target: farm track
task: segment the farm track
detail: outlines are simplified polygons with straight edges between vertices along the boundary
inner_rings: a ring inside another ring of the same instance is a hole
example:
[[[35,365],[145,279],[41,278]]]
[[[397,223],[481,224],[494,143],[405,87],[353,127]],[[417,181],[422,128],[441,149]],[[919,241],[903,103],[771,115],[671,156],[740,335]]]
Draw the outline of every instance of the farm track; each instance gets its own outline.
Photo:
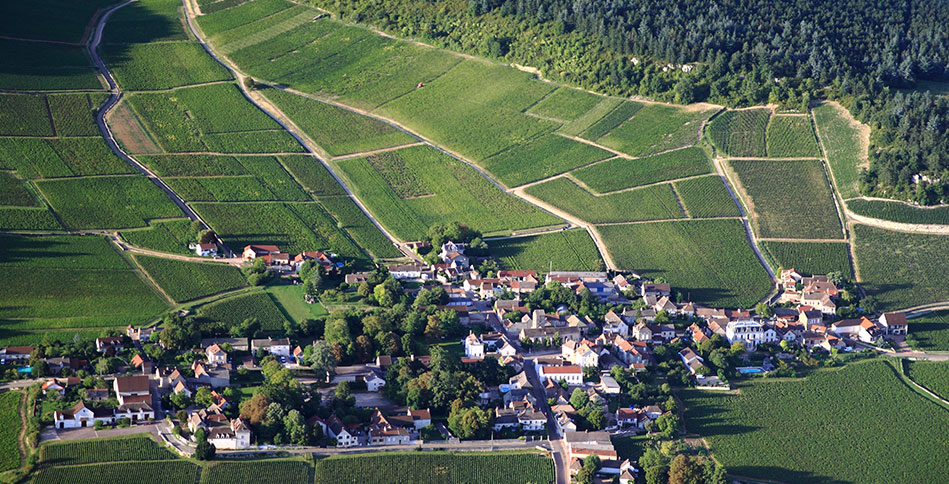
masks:
[[[316,159],[320,162],[343,188],[346,193],[377,228],[407,257],[414,261],[420,262],[421,258],[416,255],[382,225],[344,182],[327,161],[328,157],[323,150],[271,102],[258,92],[252,92],[247,89],[244,82],[247,76],[233,65],[229,59],[217,53],[211,45],[206,42],[203,31],[195,25],[194,19],[196,6],[190,0],[182,0],[185,16],[185,22],[188,28],[197,41],[209,55],[229,71],[237,80],[240,88],[246,99],[277,122],[289,133]],[[325,156],[317,156],[321,152]]]
[[[123,250],[132,253],[187,262],[225,264],[240,267],[244,261],[238,257],[217,259],[179,255],[180,254],[173,254],[136,247],[131,245],[120,237],[121,236],[117,233],[107,235]]]
[[[757,239],[760,241],[783,242],[793,242],[791,243],[800,242],[828,243],[845,243],[849,242],[845,239],[808,239],[786,238],[780,238],[765,237]]]
[[[385,148],[342,155],[333,157],[332,160],[336,161],[348,159],[365,157],[387,152],[400,150],[406,148],[426,145],[426,143],[419,141],[420,142],[411,143]]]
[[[729,216],[724,216],[722,217],[711,217],[689,218],[678,218],[658,219],[637,221],[615,222],[606,222],[594,224],[597,226],[613,226],[630,225],[645,224],[669,222],[697,221],[704,220],[741,220],[741,217]]]
[[[27,405],[29,398],[26,393],[22,393],[19,409],[19,415],[21,422],[21,427],[18,433],[17,442],[20,454],[20,463],[22,466],[24,460],[29,454],[26,442],[26,435],[29,422],[26,413],[28,410]]]

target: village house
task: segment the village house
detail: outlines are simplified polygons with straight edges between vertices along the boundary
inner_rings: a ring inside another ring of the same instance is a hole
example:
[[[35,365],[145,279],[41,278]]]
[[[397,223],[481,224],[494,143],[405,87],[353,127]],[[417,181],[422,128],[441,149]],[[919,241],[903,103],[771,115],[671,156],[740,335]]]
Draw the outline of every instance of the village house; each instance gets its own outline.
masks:
[[[729,321],[725,329],[725,335],[729,343],[740,342],[751,348],[763,343],[772,343],[777,342],[777,333],[771,328],[766,328],[761,322],[751,319],[746,320]]]
[[[908,331],[908,327],[905,314],[901,312],[892,312],[890,313],[884,313],[880,316],[879,321],[880,325],[884,328],[887,334],[892,335],[906,335]]]
[[[213,243],[199,243],[194,245],[194,250],[196,255],[202,257],[216,257],[218,254],[217,245]]]
[[[134,342],[146,342],[150,341],[151,337],[155,330],[155,328],[135,328],[130,324],[126,329],[126,335]]]
[[[425,427],[431,425],[432,421],[431,414],[429,409],[421,409],[417,410],[407,409],[408,416],[412,418],[413,424],[416,430],[420,430]]]
[[[119,336],[113,336],[109,337],[104,337],[96,338],[95,342],[97,351],[104,354],[113,355],[124,348],[123,342],[123,338]]]
[[[242,257],[246,263],[255,259],[267,255],[280,253],[280,249],[275,245],[246,245],[242,252]]]
[[[617,458],[617,454],[613,446],[610,432],[596,432],[585,431],[581,432],[565,432],[563,438],[567,448],[567,460],[577,459],[581,460],[590,455],[597,455],[601,460]]]
[[[632,427],[638,430],[645,430],[645,424],[650,420],[641,409],[633,408],[618,408],[615,413],[616,422],[619,427]]]
[[[456,243],[452,241],[448,241],[442,245],[439,255],[442,261],[454,268],[459,269],[465,269],[469,267],[469,259],[464,253],[466,249],[466,244]]]
[[[193,433],[199,428],[205,429],[208,442],[221,449],[245,449],[250,447],[252,434],[248,425],[240,418],[229,419],[222,413],[220,408],[216,404],[207,408],[194,411],[188,418],[188,429]]]
[[[110,425],[115,422],[114,410],[110,408],[95,408],[87,406],[84,402],[80,401],[70,409],[53,411],[54,427],[58,429],[69,429],[76,428],[93,427],[96,422],[100,422]]]
[[[115,408],[114,416],[116,420],[123,419],[127,419],[134,424],[140,422],[151,421],[155,419],[155,412],[149,403],[145,402],[132,402],[130,403],[122,404],[116,410]]]
[[[556,366],[538,365],[537,373],[541,381],[551,381],[556,383],[562,380],[569,385],[577,386],[583,384],[583,376],[582,367],[574,365]]]
[[[344,278],[344,282],[349,285],[354,285],[358,286],[364,282],[368,282],[373,273],[367,272],[358,272],[354,273],[346,274]]]
[[[295,271],[299,271],[299,269],[305,261],[310,260],[314,261],[322,267],[326,271],[330,271],[334,269],[335,265],[332,260],[331,256],[319,251],[305,251],[298,254],[291,259],[290,263],[293,267]]]
[[[225,344],[230,345],[234,351],[249,351],[250,346],[247,338],[216,337],[218,338],[207,338],[201,340],[201,348],[208,348],[213,345],[218,345],[223,349]]]
[[[678,353],[683,363],[692,375],[699,373],[703,373],[702,369],[705,368],[704,360],[690,348],[685,348]]]
[[[804,292],[801,297],[800,301],[801,305],[806,305],[822,312],[823,314],[832,315],[836,314],[837,305],[833,300],[831,295],[824,292]]]
[[[343,424],[335,414],[333,414],[325,421],[325,434],[337,441],[337,447],[351,447],[359,444],[356,436],[348,431]]]
[[[139,402],[151,403],[149,376],[139,375],[136,376],[120,376],[115,378],[113,382],[113,389],[120,405]]]
[[[256,354],[258,350],[263,350],[271,354],[281,356],[288,358],[291,357],[291,346],[288,338],[268,338],[264,339],[253,339],[251,342],[250,351],[255,354]]]
[[[389,265],[387,268],[391,276],[398,280],[414,280],[423,279],[422,275],[427,269],[426,265],[418,264],[399,264],[397,265]]]
[[[212,365],[223,365],[227,363],[227,354],[218,344],[214,344],[206,348],[205,354],[206,353],[208,363]]]
[[[561,353],[564,359],[580,367],[594,367],[598,366],[599,360],[599,354],[595,351],[585,342],[582,343],[575,340],[567,340],[561,346]]]

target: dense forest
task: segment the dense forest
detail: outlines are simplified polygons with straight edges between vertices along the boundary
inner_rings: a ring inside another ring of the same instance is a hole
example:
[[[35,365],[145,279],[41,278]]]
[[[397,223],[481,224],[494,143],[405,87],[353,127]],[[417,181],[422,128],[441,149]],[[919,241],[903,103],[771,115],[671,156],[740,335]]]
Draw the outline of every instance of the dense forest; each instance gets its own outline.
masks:
[[[447,48],[539,68],[545,77],[609,94],[643,96],[680,103],[706,101],[735,107],[771,103],[798,109],[817,99],[837,99],[858,118],[872,127],[871,166],[863,182],[864,193],[916,200],[928,205],[949,199],[949,143],[945,136],[949,120],[949,99],[913,88],[919,79],[943,80],[949,72],[949,1],[838,0],[735,0],[728,2],[689,0],[309,0],[347,19],[371,24],[395,34],[416,38]],[[926,174],[931,182],[913,184],[915,174]]]

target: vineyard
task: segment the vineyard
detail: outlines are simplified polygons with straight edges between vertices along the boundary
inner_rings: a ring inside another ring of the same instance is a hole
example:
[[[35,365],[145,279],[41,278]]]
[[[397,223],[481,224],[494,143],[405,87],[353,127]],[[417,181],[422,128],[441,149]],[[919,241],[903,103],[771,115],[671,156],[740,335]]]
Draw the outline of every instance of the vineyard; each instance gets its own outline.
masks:
[[[592,109],[601,101],[602,97],[586,91],[565,87],[561,87],[551,93],[530,108],[528,112],[541,117],[550,118],[566,122],[575,120]]]
[[[749,212],[757,233],[760,237],[833,239],[844,238],[832,191],[826,178],[822,161],[776,161],[754,160],[732,160],[727,163],[736,172],[741,185],[750,199],[745,202],[751,206]]]
[[[23,394],[15,391],[8,391],[0,395],[0,447],[3,451],[0,455],[0,472],[20,467],[22,456],[18,446],[17,441],[22,424],[20,413],[20,405]]]
[[[331,197],[321,197],[319,203],[342,224],[342,230],[349,234],[358,245],[368,251],[376,258],[398,258],[404,256],[392,243],[372,222],[355,203],[352,198],[345,196],[335,196]]]
[[[704,174],[712,172],[712,165],[702,149],[690,147],[637,159],[616,158],[573,171],[571,175],[596,191],[602,193],[637,186]]]
[[[345,191],[319,160],[310,156],[284,156],[279,158],[284,166],[291,174],[296,179],[308,190],[317,196],[338,195],[345,195]]]
[[[49,139],[27,138],[0,138],[0,158],[11,168],[15,168],[21,177],[30,179],[54,177],[66,177],[96,175],[133,174],[134,169],[114,154],[100,138],[67,138]]]
[[[946,410],[919,396],[899,379],[890,363],[878,360],[852,364],[840,369],[819,370],[803,380],[757,380],[741,384],[738,392],[713,392],[689,389],[683,395],[686,402],[685,422],[689,431],[697,433],[707,440],[716,459],[732,473],[755,478],[800,483],[850,482],[873,483],[928,483],[949,481],[949,469],[945,464],[946,441],[944,437],[949,431],[949,415]],[[779,452],[761,451],[770,448],[783,449]],[[858,411],[861,418],[850,418]]]
[[[788,269],[793,268],[804,274],[826,274],[830,272],[839,272],[849,279],[853,278],[848,248],[845,243],[805,242],[791,242],[763,241],[762,244],[765,251],[771,258],[777,266]]]
[[[388,452],[383,454],[333,457],[318,460],[316,466],[316,484],[440,484],[448,482],[455,484],[495,483],[500,484],[549,484],[555,481],[553,460],[543,455],[526,453],[495,454],[466,452],[462,453],[422,452],[400,453]]]
[[[230,265],[222,264],[190,262],[140,255],[134,256],[134,258],[165,293],[175,301],[180,303],[243,287],[247,284],[239,269]]]
[[[603,226],[596,227],[618,268],[634,271],[648,278],[663,277],[687,300],[715,307],[751,307],[760,299],[767,295],[771,288],[770,278],[749,246],[744,228],[740,220],[686,220],[680,221],[642,224]]]
[[[925,351],[949,351],[949,311],[944,310],[930,313],[920,317],[908,320],[909,326],[909,333],[906,339],[907,343],[913,348]],[[944,395],[948,400],[949,395]]]
[[[593,146],[576,142],[554,134],[548,134],[524,144],[517,145],[485,160],[481,164],[485,169],[493,174],[503,183],[508,186],[517,186],[560,174],[613,156],[609,152]]]
[[[53,442],[43,445],[40,450],[40,460],[41,464],[60,466],[109,462],[132,461],[154,461],[175,459],[176,455],[163,446],[158,444],[149,434],[138,434],[126,437],[121,437],[62,442]]]
[[[90,177],[40,180],[35,184],[67,227],[73,229],[117,229],[147,226],[150,219],[180,217],[183,213],[160,189],[149,180],[141,176],[120,176],[116,177]]]
[[[895,232],[857,224],[853,228],[855,258],[858,262],[864,289],[878,300],[883,308],[894,310],[937,301],[945,301],[949,296],[949,281],[944,276],[949,270],[949,258],[945,257],[949,250],[949,238],[944,236]]]
[[[354,192],[382,224],[403,240],[416,240],[424,237],[432,224],[443,221],[458,221],[484,233],[503,232],[557,224],[559,220],[518,199],[504,193],[473,169],[428,146],[418,146],[387,153],[387,157],[398,157],[412,176],[427,191],[431,191],[433,195],[410,198],[400,197],[381,174],[364,158],[345,159],[335,162],[341,174],[347,178]]]
[[[673,183],[674,188],[688,215],[692,218],[721,217],[736,217],[740,215],[737,205],[730,195],[721,178],[716,175],[707,176],[677,181]]]
[[[602,270],[604,265],[596,248],[588,233],[580,228],[552,233],[530,236],[487,241],[490,253],[498,259],[502,268],[513,270],[531,270],[545,272],[551,269],[569,271],[589,271]]]
[[[615,128],[628,120],[642,108],[644,104],[628,101],[624,101],[623,103],[594,123],[581,133],[580,137],[591,141],[595,141],[607,134]]]
[[[190,41],[176,42],[145,43],[126,45],[105,45],[102,49],[103,57],[121,87],[130,91],[167,89],[202,83],[231,80],[232,76],[226,69],[209,56],[199,44]]]
[[[870,129],[860,124],[843,108],[837,104],[825,103],[813,109],[813,114],[823,146],[828,164],[836,182],[838,192],[842,198],[847,199],[858,195],[858,181],[860,177],[861,170],[867,166],[867,143],[866,138]]]
[[[797,158],[820,157],[820,152],[811,122],[808,116],[785,115],[772,116],[767,128],[767,153],[769,157],[782,158]]]
[[[373,150],[411,143],[417,141],[412,136],[378,120],[322,102],[277,89],[267,89],[263,91],[267,98],[285,114],[309,137],[328,153],[334,156]]]
[[[183,24],[179,21],[179,11],[181,4],[173,0],[139,0],[134,3],[120,9],[107,22],[103,38],[104,42],[117,43],[152,42],[188,40]]]
[[[283,331],[286,318],[269,295],[263,292],[254,292],[247,294],[225,298],[200,307],[198,314],[203,317],[213,321],[222,323],[226,328],[239,325],[247,318],[257,318],[263,331]]]
[[[300,483],[308,483],[313,481],[313,468],[307,463],[302,461],[280,460],[262,460],[250,462],[215,462],[209,463],[202,473],[200,484],[231,484],[240,483],[271,484]]]
[[[923,386],[944,399],[949,398],[949,363],[945,362],[925,361],[906,361],[907,375],[918,384]]]
[[[902,223],[919,224],[930,224],[949,225],[949,206],[927,207],[923,208],[896,201],[853,199],[846,202],[847,208],[854,213],[859,215]]]
[[[624,101],[618,98],[604,97],[600,97],[599,102],[590,109],[573,120],[564,125],[558,132],[568,136],[578,136],[587,129],[622,104]]]
[[[99,90],[103,89],[102,85],[82,47],[7,39],[0,39],[0,48],[5,54],[0,64],[4,67],[0,73],[0,88],[7,89],[38,90],[81,89]],[[0,16],[0,18],[19,18]],[[27,26],[33,28],[35,23]]]
[[[187,219],[172,220],[156,221],[151,222],[148,229],[124,231],[120,232],[121,238],[133,246],[173,254],[191,254],[187,244],[194,242],[195,237],[191,230],[191,221]]]
[[[50,211],[45,208],[32,208],[0,207],[0,227],[9,230],[58,230],[63,228]]]
[[[78,484],[179,484],[196,482],[201,471],[201,466],[182,460],[174,461],[128,462],[74,466],[65,466],[43,467],[36,475],[33,480],[33,484],[59,484],[63,483]]]
[[[595,196],[567,178],[557,178],[538,185],[533,185],[524,190],[527,194],[583,220],[593,223],[603,223],[671,219],[685,217],[677,201],[670,184],[657,185],[600,196]]]
[[[10,172],[4,172],[0,171],[0,205],[7,206],[33,207],[37,206],[38,202],[36,198],[23,182],[23,181]]]
[[[657,104],[650,104],[637,111],[633,118],[620,125],[597,141],[601,144],[632,156],[642,156],[694,145],[698,142],[700,127],[718,110],[714,108],[700,109],[696,107],[680,107]]]
[[[770,109],[747,109],[745,110],[732,110],[726,111],[715,118],[709,125],[707,129],[708,138],[717,149],[727,156],[734,157],[767,157],[766,131],[771,113]]]

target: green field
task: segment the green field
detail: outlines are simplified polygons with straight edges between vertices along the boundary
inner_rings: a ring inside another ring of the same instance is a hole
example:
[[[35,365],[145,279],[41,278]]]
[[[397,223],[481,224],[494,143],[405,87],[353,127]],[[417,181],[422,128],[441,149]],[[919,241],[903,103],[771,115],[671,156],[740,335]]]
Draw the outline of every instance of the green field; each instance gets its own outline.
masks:
[[[8,391],[0,395],[0,449],[4,449],[0,458],[0,472],[19,467],[23,457],[17,443],[22,425],[20,413],[20,406],[22,393],[14,391]]]
[[[199,44],[188,41],[182,42],[168,42],[107,46],[102,49],[104,59],[121,87],[130,91],[167,89],[195,84],[231,80],[232,76],[229,71],[207,54]]]
[[[907,338],[907,342],[915,349],[926,351],[949,351],[949,311],[944,310],[933,312],[917,318],[908,319],[908,328],[911,338]],[[949,395],[944,395],[948,400]]]
[[[835,104],[825,103],[813,109],[813,113],[828,164],[836,182],[838,192],[842,198],[847,199],[858,195],[858,183],[862,170],[867,167],[867,145],[859,123],[851,117],[845,109]]]
[[[62,227],[51,212],[45,208],[0,207],[0,228],[7,230],[61,230]]]
[[[103,37],[103,41],[107,43],[142,43],[147,42],[187,40],[189,37],[182,22],[179,11],[182,7],[181,3],[174,0],[139,0],[121,8],[110,17],[106,25]]]
[[[89,177],[41,180],[36,182],[38,188],[67,227],[73,229],[117,229],[148,226],[148,220],[160,218],[176,218],[181,216],[182,212],[163,191],[144,176],[118,176],[116,177]]]
[[[605,136],[596,140],[601,144],[632,156],[642,156],[693,145],[698,141],[700,128],[718,109],[704,109],[657,104],[650,104],[637,111],[633,118],[623,123],[611,131]]]
[[[215,15],[200,17],[199,23],[203,31],[210,36],[223,31],[241,26],[252,21],[257,18],[273,14],[290,7],[292,3],[282,0],[256,0],[258,1],[247,2],[239,6],[219,12]]]
[[[844,238],[832,191],[820,161],[776,161],[754,160],[731,160],[727,162],[736,173],[744,191],[750,199],[745,201],[750,213],[751,220],[759,237],[766,238],[835,239]]]
[[[526,193],[580,219],[593,223],[601,223],[639,221],[683,218],[684,215],[669,184],[657,185],[599,196],[594,195],[567,178],[559,178],[526,188]]]
[[[804,242],[792,242],[762,241],[762,247],[778,267],[788,269],[793,268],[804,274],[825,274],[829,272],[839,272],[848,278],[853,278],[847,243]]]
[[[85,49],[79,46],[35,42],[6,39],[0,39],[0,48],[4,53],[4,57],[0,61],[0,89],[40,90],[77,89],[104,90],[103,84],[92,67],[90,59],[85,55]],[[5,6],[13,3],[5,1]]]
[[[559,132],[565,135],[572,136],[578,136],[592,125],[611,112],[624,102],[622,99],[609,97],[602,97],[599,102],[586,112],[582,114],[562,127]]]
[[[176,455],[164,446],[159,444],[148,434],[138,434],[122,437],[113,437],[106,439],[98,439],[48,443],[40,447],[40,462],[52,466],[63,466],[96,463],[128,461],[146,461],[169,460],[175,459]]]
[[[241,156],[233,158],[236,164],[226,167],[227,171],[241,171],[246,174],[233,176],[225,174],[213,174],[203,177],[166,177],[165,181],[172,187],[177,194],[187,201],[236,202],[253,201],[312,201],[310,197],[286,170],[276,157]]]
[[[949,415],[945,409],[925,399],[905,385],[888,362],[870,361],[835,369],[821,370],[802,380],[753,380],[740,385],[738,393],[688,390],[683,394],[686,405],[686,427],[706,438],[716,459],[732,474],[794,483],[928,483],[949,481],[949,468],[945,464],[944,456],[949,447],[944,437],[949,431]],[[762,452],[768,448],[782,448],[781,452]]]
[[[945,206],[929,207],[916,207],[903,202],[876,200],[853,199],[846,202],[847,208],[854,213],[859,215],[902,223],[917,224],[930,224],[949,225],[949,207]]]
[[[430,226],[435,223],[449,221],[462,222],[484,233],[511,231],[558,224],[559,220],[501,191],[473,169],[428,146],[418,146],[361,158],[345,159],[334,163],[349,181],[349,185],[382,224],[402,240],[417,240],[425,237]]]
[[[0,159],[7,167],[15,169],[23,178],[34,179],[38,178],[128,174],[136,173],[133,167],[112,152],[101,138],[85,137],[81,138],[62,138],[50,139],[28,138],[0,138]]]
[[[262,203],[196,203],[192,206],[202,217],[229,246],[240,248],[250,244],[271,244],[279,246],[283,251],[294,254],[304,251],[323,250],[337,253],[344,257],[358,259],[363,259],[364,255],[340,230],[333,219],[315,203],[291,203],[266,202]]]
[[[32,482],[36,484],[58,484],[67,482],[73,484],[100,484],[104,483],[153,484],[176,484],[196,482],[201,472],[201,466],[182,460],[174,461],[126,462],[72,466],[44,467],[40,469]]]
[[[537,235],[488,241],[489,252],[499,261],[502,268],[513,270],[533,270],[545,273],[550,270],[573,271],[595,271],[603,269],[604,264],[589,234],[583,228]]]
[[[32,192],[27,186],[22,179],[18,178],[15,173],[0,171],[0,205],[4,206],[27,207],[36,207],[39,202]]]
[[[943,398],[949,397],[949,363],[945,362],[923,361],[906,361],[907,375],[918,384],[928,389]]]
[[[414,137],[392,126],[372,118],[326,103],[277,89],[267,89],[262,92],[307,135],[328,153],[333,156],[355,153],[396,146],[416,142]]]
[[[613,110],[592,124],[580,134],[580,137],[592,141],[602,137],[624,122],[628,120],[643,107],[643,103],[625,101]]]
[[[191,221],[187,219],[178,219],[149,222],[149,229],[124,231],[120,233],[121,238],[133,246],[146,249],[175,254],[192,254],[187,245],[195,241],[191,231]]]
[[[404,256],[372,221],[362,211],[350,196],[333,196],[329,197],[320,197],[319,204],[342,225],[342,229],[361,247],[368,251],[374,258],[398,258]]]
[[[623,225],[597,226],[598,231],[618,268],[634,271],[647,278],[663,277],[688,300],[714,307],[750,307],[769,293],[772,286],[770,279],[749,245],[743,224],[738,220],[686,220],[680,221]]]
[[[949,238],[940,235],[918,234],[895,232],[857,224],[853,228],[855,257],[863,287],[869,293],[875,296],[885,309],[894,310],[949,299],[949,282],[944,276],[949,270],[949,259],[945,256],[949,251]]]
[[[227,264],[190,262],[141,255],[137,255],[133,258],[142,266],[147,274],[177,303],[193,300],[246,286],[246,281],[238,268]]]
[[[544,118],[550,118],[565,122],[574,121],[592,109],[604,99],[602,96],[585,91],[566,87],[561,87],[554,91],[531,107],[528,112]]]
[[[757,109],[735,110],[725,111],[715,118],[709,125],[707,129],[708,138],[716,148],[726,156],[735,157],[767,157],[766,131],[771,113],[770,109],[759,108]]]
[[[230,484],[248,482],[260,484],[308,483],[313,481],[313,467],[306,462],[295,460],[260,460],[247,462],[215,462],[209,463],[202,473],[200,484]]]
[[[553,176],[583,166],[612,157],[611,153],[602,149],[549,133],[524,144],[517,145],[485,160],[481,164],[486,170],[498,178],[500,182],[508,186],[516,186]]]
[[[302,285],[271,285],[266,287],[265,291],[271,296],[277,305],[291,319],[299,323],[307,319],[311,319],[326,316],[329,312],[318,302],[311,304],[306,303],[304,299],[304,291]]]
[[[329,457],[316,462],[316,484],[384,483],[391,484],[440,484],[450,482],[454,484],[479,484],[486,483],[509,484],[524,484],[528,483],[547,484],[555,481],[554,465],[551,459],[540,454],[522,453],[475,453],[417,452],[405,453],[388,452],[373,454]]]
[[[712,172],[712,165],[702,149],[692,147],[637,159],[616,158],[574,171],[570,174],[597,192],[605,192],[703,174]]]
[[[87,24],[92,20],[97,10],[113,4],[112,0],[92,0],[81,2],[76,2],[65,0],[36,0],[28,3],[4,2],[0,7],[0,31],[6,36],[30,39],[78,43],[82,40]]]
[[[718,175],[711,175],[685,180],[677,181],[673,183],[674,188],[689,217],[694,218],[719,217],[738,217],[740,213],[737,205]]]
[[[275,303],[271,296],[264,292],[253,292],[251,293],[225,298],[200,307],[197,314],[210,320],[223,323],[226,327],[238,326],[247,318],[256,318],[260,324],[262,331],[283,331],[286,318],[281,310]]]
[[[819,157],[820,151],[814,131],[808,116],[783,115],[772,116],[767,128],[767,156],[776,158]]]
[[[301,185],[314,194],[318,196],[335,195],[345,195],[345,191],[323,164],[316,157],[300,155],[301,156],[286,156],[280,157],[282,164]]]
[[[130,96],[126,99],[164,150],[170,152],[204,152],[273,153],[301,151],[302,147],[275,121],[243,97],[239,88],[235,84],[221,83],[180,89],[170,92],[138,93]],[[249,139],[233,144],[234,136],[251,135]]]
[[[91,236],[45,237],[9,237],[0,237],[0,277],[6,282],[4,291],[0,292],[0,341],[42,340],[43,335],[38,336],[32,331],[50,329],[110,327],[146,323],[168,308],[155,289],[143,283],[142,277],[104,238]],[[71,338],[76,331],[69,331],[67,338]]]

